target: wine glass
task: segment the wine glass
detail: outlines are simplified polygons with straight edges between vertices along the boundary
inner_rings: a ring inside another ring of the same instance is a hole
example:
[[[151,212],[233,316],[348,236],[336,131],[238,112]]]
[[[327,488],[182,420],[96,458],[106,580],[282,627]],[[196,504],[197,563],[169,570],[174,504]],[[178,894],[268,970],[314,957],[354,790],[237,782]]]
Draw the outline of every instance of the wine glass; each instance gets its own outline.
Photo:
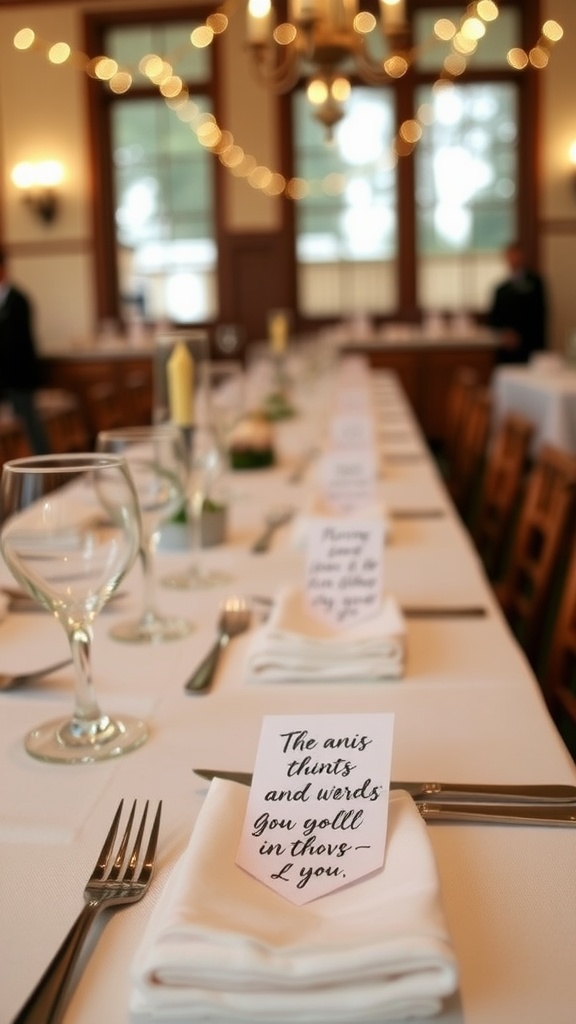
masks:
[[[209,422],[200,422],[190,430],[187,481],[186,491],[188,520],[190,525],[191,546],[193,553],[193,560],[183,571],[171,574],[162,580],[165,586],[177,589],[205,589],[231,581],[232,577],[227,573],[214,569],[207,568],[202,557],[202,521],[204,512],[211,507],[217,508],[226,504],[227,498],[220,493],[219,486],[222,482],[224,473],[224,459],[217,432]]]
[[[186,453],[181,430],[171,423],[119,428],[99,432],[95,445],[99,451],[123,455],[127,461],[135,486],[139,501],[142,521],[142,537],[139,552],[143,572],[144,588],[143,611],[138,619],[120,622],[112,628],[111,634],[115,639],[135,643],[146,643],[175,640],[187,636],[193,627],[187,619],[163,615],[156,610],[155,595],[154,557],[160,527],[181,511],[185,503]]]
[[[53,720],[34,729],[25,740],[26,750],[40,760],[67,763],[87,763],[115,757],[141,746],[147,736],[146,724],[132,716],[112,718],[100,710],[93,689],[90,658],[93,622],[131,567],[137,555],[140,540],[141,522],[136,492],[125,461],[117,456],[90,453],[22,458],[4,463],[0,487],[1,549],[6,564],[21,586],[62,624],[70,644],[75,670],[75,707],[72,717]]]

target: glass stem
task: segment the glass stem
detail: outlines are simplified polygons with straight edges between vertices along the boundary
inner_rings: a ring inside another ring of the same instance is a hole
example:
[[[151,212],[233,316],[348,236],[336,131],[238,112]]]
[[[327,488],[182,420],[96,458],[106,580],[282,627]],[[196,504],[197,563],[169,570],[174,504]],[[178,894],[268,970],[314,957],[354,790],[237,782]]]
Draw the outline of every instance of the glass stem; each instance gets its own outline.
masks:
[[[74,719],[79,726],[92,724],[101,719],[102,715],[95,696],[93,688],[91,665],[91,654],[92,628],[86,624],[82,624],[71,630],[69,634],[69,639],[75,671],[76,684],[75,689],[75,706]]]
[[[142,621],[147,622],[154,621],[158,616],[155,605],[155,583],[153,567],[153,560],[155,548],[155,537],[153,534],[149,539],[144,541],[139,551],[139,555],[142,567],[143,579],[143,602]]]
[[[202,513],[204,501],[204,496],[202,490],[197,490],[193,493],[190,503],[191,525],[191,545],[193,554],[192,575],[197,578],[201,578],[202,574],[202,562],[201,558],[202,546]]]

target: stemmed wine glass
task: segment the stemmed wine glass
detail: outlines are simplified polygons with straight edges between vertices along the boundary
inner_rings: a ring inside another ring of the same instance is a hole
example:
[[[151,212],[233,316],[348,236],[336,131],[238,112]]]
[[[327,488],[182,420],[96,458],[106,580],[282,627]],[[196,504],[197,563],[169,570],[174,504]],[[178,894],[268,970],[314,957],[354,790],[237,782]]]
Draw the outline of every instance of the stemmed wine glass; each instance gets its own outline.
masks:
[[[190,541],[194,559],[183,571],[170,574],[161,581],[165,586],[177,589],[205,589],[228,582],[231,578],[229,574],[212,568],[207,568],[202,557],[202,522],[204,510],[211,503],[218,504],[217,491],[217,484],[224,472],[222,451],[216,430],[208,423],[200,423],[190,430],[186,492],[186,505],[190,530]]]
[[[120,622],[110,630],[113,638],[134,643],[147,643],[179,639],[188,635],[193,627],[188,620],[161,614],[156,610],[155,597],[154,556],[160,527],[180,511],[185,501],[186,453],[182,433],[179,428],[170,423],[152,425],[118,428],[100,432],[97,436],[96,446],[99,451],[121,454],[127,461],[135,486],[140,506],[142,522],[142,538],[139,552],[144,577],[144,598],[142,614],[138,619]]]
[[[88,763],[118,756],[141,745],[148,735],[145,723],[133,717],[112,718],[100,710],[93,689],[90,655],[94,620],[131,567],[139,550],[141,523],[137,495],[125,461],[117,456],[92,453],[30,457],[9,461],[3,466],[0,490],[0,547],[7,566],[20,584],[64,626],[70,645],[75,669],[75,707],[72,717],[53,720],[32,730],[24,742],[29,753],[41,760],[66,763]]]

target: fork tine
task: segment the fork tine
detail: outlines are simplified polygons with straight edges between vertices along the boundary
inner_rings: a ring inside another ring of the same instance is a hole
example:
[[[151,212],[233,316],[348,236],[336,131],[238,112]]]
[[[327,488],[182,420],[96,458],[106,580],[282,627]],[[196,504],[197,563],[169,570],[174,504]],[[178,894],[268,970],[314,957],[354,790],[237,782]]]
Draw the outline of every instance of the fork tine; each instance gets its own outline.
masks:
[[[132,881],[138,861],[149,807],[149,802],[147,799],[144,809],[140,824],[134,845],[130,858],[123,876],[123,881]]]
[[[156,850],[159,835],[162,806],[162,802],[160,799],[154,820],[147,848],[144,857],[144,861],[139,876],[138,880],[141,884],[148,885],[151,878],[155,860]]]
[[[107,876],[107,880],[114,880],[118,878],[124,862],[135,815],[136,805],[136,800],[134,800],[123,836],[117,853],[111,868]]]
[[[107,867],[117,833],[124,802],[122,798],[119,804],[109,831],[99,855],[93,871],[90,880],[99,880],[103,878]]]

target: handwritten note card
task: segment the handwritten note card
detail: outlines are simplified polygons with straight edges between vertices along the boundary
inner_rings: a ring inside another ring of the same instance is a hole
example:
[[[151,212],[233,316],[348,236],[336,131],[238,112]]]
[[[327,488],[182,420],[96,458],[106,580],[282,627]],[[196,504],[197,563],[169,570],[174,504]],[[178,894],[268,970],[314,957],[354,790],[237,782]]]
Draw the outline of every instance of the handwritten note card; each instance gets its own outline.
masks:
[[[394,715],[358,714],[266,716],[263,720],[252,785],[236,861],[240,867],[295,904],[305,904],[382,868],[385,853]]]
[[[376,504],[377,493],[377,468],[375,450],[369,447],[366,451],[345,451],[335,450],[329,451],[323,456],[318,468],[320,483],[326,504],[340,515],[348,515],[358,509]]]
[[[307,534],[307,550],[305,574],[306,602],[311,613],[332,626],[343,628],[370,618],[380,610],[382,600],[384,524],[382,518],[364,519],[349,518],[336,522],[332,519],[316,518],[310,522]]]
[[[332,416],[330,423],[330,439],[332,447],[336,448],[362,450],[375,447],[375,426],[373,417],[364,413],[342,413]]]

